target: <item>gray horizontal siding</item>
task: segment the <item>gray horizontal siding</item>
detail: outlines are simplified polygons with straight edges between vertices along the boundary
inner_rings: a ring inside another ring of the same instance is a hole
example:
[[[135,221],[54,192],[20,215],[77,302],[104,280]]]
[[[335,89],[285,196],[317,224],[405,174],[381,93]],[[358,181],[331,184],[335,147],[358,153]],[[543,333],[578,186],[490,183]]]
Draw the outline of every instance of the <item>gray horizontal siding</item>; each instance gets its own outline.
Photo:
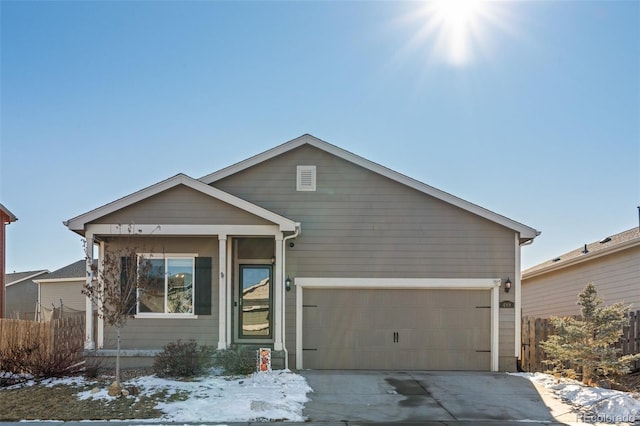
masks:
[[[84,283],[79,281],[73,282],[65,282],[43,283],[40,287],[40,302],[43,307],[50,309],[54,305],[59,307],[61,299],[65,307],[81,311],[85,311],[86,307],[86,299],[82,292],[82,290]]]
[[[126,224],[130,223],[143,224],[218,224],[241,225],[259,225],[271,223],[261,218],[185,186],[180,185],[107,215],[92,223],[115,223]]]
[[[293,277],[462,278],[503,278],[515,276],[515,234],[506,228],[310,146],[303,146],[218,181],[213,186],[301,223],[302,231],[293,248],[287,247],[287,276]],[[500,353],[513,358],[515,343],[514,315],[501,313]],[[317,192],[296,192],[296,165],[315,165],[317,169]],[[295,290],[287,294],[286,341],[293,360],[295,353]],[[504,299],[513,300],[514,292],[500,295]]]
[[[580,308],[577,304],[579,293],[583,291],[586,285],[591,282],[596,286],[599,297],[604,299],[607,304],[620,302],[633,305],[632,309],[636,310],[640,309],[640,247],[635,247],[624,251],[612,254],[556,271],[523,280],[523,315],[541,317],[578,314]]]
[[[295,276],[404,277],[480,278],[513,275],[514,265],[514,232],[503,227],[312,147],[304,146],[216,182],[214,186],[302,223],[302,233],[293,249],[288,249],[288,273]],[[296,165],[317,165],[317,192],[297,192],[295,188]]]
[[[202,344],[212,345],[217,344],[218,338],[219,311],[218,300],[218,278],[219,274],[218,253],[218,240],[216,236],[211,237],[177,238],[152,238],[146,240],[147,250],[162,253],[196,253],[201,257],[212,257],[212,284],[213,289],[211,297],[212,307],[211,315],[200,315],[196,318],[182,319],[160,318],[130,318],[122,332],[122,348],[129,349],[160,349],[166,344],[180,339],[184,341],[193,339]],[[105,330],[104,349],[114,349],[116,344],[115,329],[107,326]],[[125,238],[107,245],[107,249],[116,249],[129,241]]]
[[[186,341],[193,339],[202,344],[212,345],[217,344],[217,327],[218,323],[217,317],[207,316],[194,319],[146,319],[138,318],[129,320],[122,332],[121,345],[122,349],[160,349],[167,344],[179,340]],[[116,348],[116,337],[114,328],[107,327],[105,331],[105,349],[112,349]]]
[[[37,298],[37,284],[30,280],[25,280],[25,281],[6,287],[5,300],[5,315],[7,318],[34,319],[35,315]]]

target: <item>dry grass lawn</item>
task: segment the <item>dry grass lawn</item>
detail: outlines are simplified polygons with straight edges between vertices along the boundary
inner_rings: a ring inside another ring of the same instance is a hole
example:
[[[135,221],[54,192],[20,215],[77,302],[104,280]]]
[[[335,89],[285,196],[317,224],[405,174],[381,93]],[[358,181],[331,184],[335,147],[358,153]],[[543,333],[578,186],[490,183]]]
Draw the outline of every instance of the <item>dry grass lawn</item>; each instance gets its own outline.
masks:
[[[159,392],[149,395],[142,393],[137,396],[118,397],[112,400],[95,399],[79,400],[77,394],[91,389],[96,386],[106,388],[110,382],[97,380],[92,383],[81,383],[60,384],[52,386],[43,384],[19,385],[0,390],[0,421],[39,420],[60,420],[64,421],[97,420],[156,419],[162,417],[163,413],[154,408],[159,402],[172,401],[187,397],[187,395],[174,394],[167,398],[166,392]]]

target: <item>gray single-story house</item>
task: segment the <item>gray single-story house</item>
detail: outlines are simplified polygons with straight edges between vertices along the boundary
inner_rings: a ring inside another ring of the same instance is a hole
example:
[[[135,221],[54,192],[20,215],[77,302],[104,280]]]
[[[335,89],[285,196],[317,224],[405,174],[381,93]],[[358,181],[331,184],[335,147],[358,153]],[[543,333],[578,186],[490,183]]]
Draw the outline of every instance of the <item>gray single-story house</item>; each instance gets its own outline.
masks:
[[[86,308],[86,298],[82,293],[82,288],[86,281],[86,260],[79,260],[47,274],[41,276],[34,280],[37,285],[38,302],[41,309],[41,317],[46,318],[52,314],[53,309],[56,317],[74,315],[79,312],[84,312]]]
[[[36,270],[32,271],[16,272],[5,275],[6,289],[6,297],[5,316],[6,318],[34,320],[36,317],[38,297],[38,285],[33,280],[49,272],[48,270]]]
[[[552,316],[569,316],[579,314],[578,297],[588,283],[593,283],[596,287],[599,297],[604,299],[606,304],[621,303],[630,304],[632,310],[640,310],[640,229],[635,227],[618,234],[607,236],[527,269],[522,274],[522,285],[523,299],[522,310],[524,316],[544,318]]]
[[[223,349],[233,345],[269,346],[286,367],[300,369],[408,369],[514,371],[520,352],[520,249],[540,234],[535,229],[415,180],[309,135],[305,135],[196,180],[182,173],[66,221],[67,228],[85,237],[91,260],[96,249],[99,261],[133,235],[144,243],[138,258],[151,260],[158,277],[153,292],[139,292],[134,316],[123,331],[123,346],[129,354],[150,353],[177,339],[191,339]],[[86,347],[107,353],[114,348],[114,331],[100,323],[95,336],[88,326]],[[87,283],[94,283],[95,272],[87,264]]]

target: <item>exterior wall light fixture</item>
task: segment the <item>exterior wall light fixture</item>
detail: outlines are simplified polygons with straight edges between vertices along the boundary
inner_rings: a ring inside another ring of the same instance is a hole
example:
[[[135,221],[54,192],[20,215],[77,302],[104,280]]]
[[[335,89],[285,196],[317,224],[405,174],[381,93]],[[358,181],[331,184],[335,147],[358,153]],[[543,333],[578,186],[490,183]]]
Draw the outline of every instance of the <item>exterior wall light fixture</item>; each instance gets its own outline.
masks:
[[[291,278],[287,277],[285,281],[285,288],[287,292],[291,291],[291,288],[292,282]]]
[[[512,283],[509,277],[508,277],[504,284],[504,290],[507,294],[509,292],[512,286]]]

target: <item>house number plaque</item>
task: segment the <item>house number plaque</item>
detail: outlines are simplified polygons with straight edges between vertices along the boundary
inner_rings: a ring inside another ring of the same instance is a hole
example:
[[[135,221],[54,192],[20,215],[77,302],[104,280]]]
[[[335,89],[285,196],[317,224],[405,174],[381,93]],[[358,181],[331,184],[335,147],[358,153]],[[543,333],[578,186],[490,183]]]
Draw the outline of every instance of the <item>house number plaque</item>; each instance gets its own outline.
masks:
[[[513,308],[515,307],[515,303],[512,301],[507,300],[500,302],[499,307],[502,308]]]

